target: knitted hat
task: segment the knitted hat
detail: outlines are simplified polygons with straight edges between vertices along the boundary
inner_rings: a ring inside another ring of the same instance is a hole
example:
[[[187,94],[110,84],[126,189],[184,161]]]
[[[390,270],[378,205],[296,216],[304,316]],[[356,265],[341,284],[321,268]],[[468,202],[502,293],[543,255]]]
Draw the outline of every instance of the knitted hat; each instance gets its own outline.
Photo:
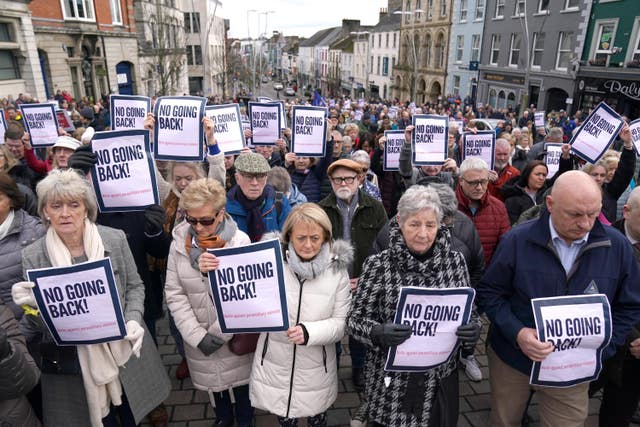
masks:
[[[256,153],[242,153],[235,160],[234,164],[236,171],[243,173],[252,174],[265,174],[269,172],[270,168],[269,164],[265,158],[261,155]]]
[[[80,110],[80,115],[85,118],[89,120],[93,120],[94,118],[94,111],[92,107],[86,106]]]

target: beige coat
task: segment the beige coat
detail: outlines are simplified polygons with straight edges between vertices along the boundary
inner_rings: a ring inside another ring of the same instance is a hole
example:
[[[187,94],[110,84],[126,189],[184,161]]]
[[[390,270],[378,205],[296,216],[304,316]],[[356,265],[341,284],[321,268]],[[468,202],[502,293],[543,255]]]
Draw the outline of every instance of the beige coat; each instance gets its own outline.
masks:
[[[207,333],[217,336],[229,342],[233,335],[222,334],[212,299],[208,279],[200,271],[193,268],[184,246],[189,227],[189,223],[183,222],[174,228],[173,235],[168,261],[165,290],[167,305],[184,340],[185,354],[188,364],[192,381],[196,388],[213,392],[220,392],[249,382],[253,353],[240,356],[231,353],[227,344],[209,356],[205,356],[197,347]],[[242,246],[250,244],[250,238],[243,232],[238,230],[231,241],[227,243],[226,247]]]

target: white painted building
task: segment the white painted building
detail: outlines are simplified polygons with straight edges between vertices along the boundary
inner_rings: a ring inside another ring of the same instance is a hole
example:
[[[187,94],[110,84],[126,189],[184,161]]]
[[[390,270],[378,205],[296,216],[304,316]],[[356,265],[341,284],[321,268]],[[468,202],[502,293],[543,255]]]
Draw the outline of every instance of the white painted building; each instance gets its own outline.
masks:
[[[394,10],[384,9],[380,11],[380,20],[378,24],[371,29],[368,37],[369,45],[369,67],[367,93],[374,97],[385,99],[391,98],[392,73],[397,63],[400,47],[400,36],[401,14],[393,14]]]

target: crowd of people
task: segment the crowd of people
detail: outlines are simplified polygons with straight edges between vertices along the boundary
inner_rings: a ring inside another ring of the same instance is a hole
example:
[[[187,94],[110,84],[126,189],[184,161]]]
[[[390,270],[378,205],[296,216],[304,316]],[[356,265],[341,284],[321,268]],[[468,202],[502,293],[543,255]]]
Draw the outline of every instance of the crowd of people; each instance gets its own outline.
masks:
[[[1,100],[8,126],[0,150],[0,369],[0,425],[136,426],[147,416],[153,426],[167,426],[168,414],[163,404],[172,386],[156,347],[156,321],[166,314],[182,361],[175,373],[178,380],[190,377],[194,387],[206,391],[215,410],[214,425],[248,427],[254,424],[254,407],[276,415],[281,426],[296,426],[301,417],[312,427],[327,425],[326,411],[336,401],[343,337],[348,336],[352,381],[364,398],[351,420],[351,426],[456,426],[459,414],[458,366],[474,382],[484,377],[473,352],[481,334],[481,315],[490,321],[487,349],[491,388],[491,426],[521,426],[532,394],[537,394],[542,425],[581,426],[587,418],[589,397],[601,389],[600,426],[622,426],[630,424],[640,397],[635,374],[640,368],[640,289],[640,190],[636,188],[637,157],[627,122],[597,164],[586,163],[572,152],[569,142],[589,112],[547,112],[544,126],[534,125],[535,107],[519,112],[451,100],[427,104],[333,100],[328,101],[325,157],[304,157],[290,151],[290,128],[273,145],[252,147],[250,130],[244,130],[248,144],[239,155],[225,155],[216,144],[213,121],[203,118],[207,154],[205,162],[155,162],[160,203],[135,212],[100,213],[88,174],[98,161],[90,146],[94,132],[110,129],[107,100],[76,103],[62,91],[55,98],[70,115],[76,130],[59,129],[59,137],[48,150],[33,149],[17,106],[32,101],[27,94]],[[261,334],[250,351],[237,351],[235,335],[223,333],[206,275],[221,264],[208,249],[235,247],[274,238],[281,243],[289,329]],[[110,257],[126,325],[125,339],[98,345],[58,346],[41,318],[27,270],[70,265]],[[555,347],[538,339],[531,304],[533,298],[585,294],[593,286],[610,301],[613,330],[600,379],[563,388],[529,385],[532,362],[544,360]],[[477,293],[469,321],[457,327],[454,356],[434,368],[409,372],[385,371],[388,350],[411,337],[411,327],[395,322],[400,289],[407,286],[430,288],[472,287]],[[433,114],[449,116],[447,158],[441,165],[412,165],[413,115]],[[477,157],[463,158],[462,134],[486,130],[496,132],[494,167]],[[386,130],[405,130],[397,172],[383,167]],[[563,144],[557,172],[551,177],[546,160],[547,143]],[[152,134],[156,126],[154,114],[148,113],[144,127]]]

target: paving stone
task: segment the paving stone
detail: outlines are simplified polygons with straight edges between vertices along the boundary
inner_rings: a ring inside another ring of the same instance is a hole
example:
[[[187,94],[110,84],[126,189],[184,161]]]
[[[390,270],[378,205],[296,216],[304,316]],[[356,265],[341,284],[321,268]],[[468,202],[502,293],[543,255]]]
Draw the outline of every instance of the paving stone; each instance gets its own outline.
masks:
[[[458,419],[457,426],[458,427],[471,427],[471,425],[464,416],[460,415]]]
[[[179,405],[174,407],[172,419],[177,421],[181,421],[198,420],[203,419],[205,415],[205,407],[201,404],[193,404],[191,405]]]
[[[351,417],[349,411],[346,409],[329,409],[327,412],[327,422],[328,426],[341,426],[350,424]]]
[[[189,390],[184,391],[182,390],[173,390],[168,397],[164,402],[167,405],[179,405],[192,403],[193,391]]]
[[[489,425],[489,410],[483,411],[474,411],[465,413],[464,416],[470,425],[474,427],[485,427]]]
[[[483,380],[479,382],[469,382],[469,384],[475,393],[480,394],[486,393],[490,393],[490,384],[489,380]]]
[[[460,397],[459,400],[459,412],[462,413],[467,412],[472,410],[471,406],[468,403],[464,397]]]
[[[178,354],[166,354],[162,356],[163,363],[166,365],[177,365],[181,363],[182,359],[182,357]]]
[[[465,396],[473,394],[473,390],[470,385],[468,381],[466,381],[459,384],[459,395],[461,396]]]
[[[334,408],[349,408],[358,407],[360,404],[360,398],[358,393],[353,392],[349,393],[342,393],[333,405]]]
[[[189,421],[188,423],[188,427],[212,427],[213,421],[214,420],[199,420],[197,421]]]
[[[195,390],[194,393],[193,399],[193,403],[205,403],[209,404],[210,402],[209,396],[207,392],[200,390]]]
[[[256,416],[256,418],[255,427],[274,427],[279,425],[277,419],[278,418],[274,415],[263,415],[259,416]]]
[[[483,394],[479,395],[472,395],[466,396],[467,401],[471,406],[475,410],[489,409],[491,407],[490,398],[490,394]]]

